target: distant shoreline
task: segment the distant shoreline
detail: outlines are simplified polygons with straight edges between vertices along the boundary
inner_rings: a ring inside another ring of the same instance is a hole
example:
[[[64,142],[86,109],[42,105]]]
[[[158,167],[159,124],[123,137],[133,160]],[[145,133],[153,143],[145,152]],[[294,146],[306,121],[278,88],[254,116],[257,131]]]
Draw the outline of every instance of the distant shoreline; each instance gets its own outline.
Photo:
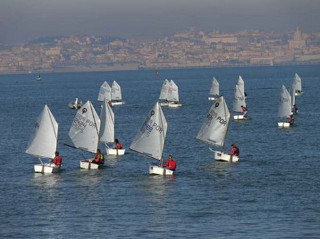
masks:
[[[247,67],[245,68],[256,67],[270,67],[293,66],[305,66],[320,65],[318,62],[314,63],[311,62],[307,64],[303,63],[291,63],[270,65],[268,64],[234,64],[226,65],[204,66],[195,66],[163,67],[155,68],[157,67],[142,67],[137,64],[113,65],[115,66],[79,66],[61,67],[51,70],[46,70],[39,72],[1,72],[0,75],[17,75],[22,74],[20,75],[28,74],[33,75],[44,74],[65,73],[88,72],[86,73],[95,72],[101,72],[124,71],[134,71],[143,70],[150,71],[155,70],[153,71],[166,70],[178,70],[193,69],[228,68]]]

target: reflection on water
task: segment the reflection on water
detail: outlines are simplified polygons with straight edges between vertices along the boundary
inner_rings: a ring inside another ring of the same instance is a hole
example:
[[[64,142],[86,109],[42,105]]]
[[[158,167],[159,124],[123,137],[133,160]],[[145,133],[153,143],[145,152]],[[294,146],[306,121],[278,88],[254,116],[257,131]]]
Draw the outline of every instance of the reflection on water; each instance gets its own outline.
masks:
[[[61,175],[60,173],[50,174],[34,173],[34,176],[31,181],[32,185],[45,189],[58,188],[60,187]]]

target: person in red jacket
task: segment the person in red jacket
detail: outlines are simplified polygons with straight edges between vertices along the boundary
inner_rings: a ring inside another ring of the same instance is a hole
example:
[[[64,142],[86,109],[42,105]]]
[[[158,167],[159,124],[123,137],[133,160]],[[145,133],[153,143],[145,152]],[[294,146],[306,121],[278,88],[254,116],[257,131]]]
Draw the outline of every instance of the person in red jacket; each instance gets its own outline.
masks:
[[[245,106],[241,105],[242,113],[244,117],[247,117],[247,108]]]
[[[175,171],[176,167],[176,162],[177,161],[173,160],[172,155],[169,155],[169,156],[167,160],[164,165],[164,168],[167,168],[173,171]]]
[[[230,153],[231,156],[236,155],[234,156],[239,156],[239,149],[234,142],[231,146],[232,146]]]
[[[94,159],[90,162],[93,163],[98,164],[102,164],[103,166],[104,162],[104,155],[102,154],[100,149],[98,148]]]
[[[115,145],[114,149],[122,149],[122,145],[117,138],[116,140],[115,138]]]
[[[60,156],[58,151],[55,152],[55,158],[54,156],[53,162],[56,166],[61,167],[62,161],[62,157]]]

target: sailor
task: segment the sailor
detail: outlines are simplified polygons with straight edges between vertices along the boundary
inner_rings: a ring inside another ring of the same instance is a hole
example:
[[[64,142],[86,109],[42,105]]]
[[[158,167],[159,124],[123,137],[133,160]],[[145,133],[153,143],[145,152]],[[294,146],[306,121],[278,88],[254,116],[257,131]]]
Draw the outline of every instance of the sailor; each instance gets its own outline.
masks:
[[[115,139],[115,145],[114,149],[122,149],[123,148],[121,143],[120,143],[118,139]]]
[[[61,167],[62,161],[62,157],[60,156],[58,151],[55,152],[55,158],[54,156],[53,162],[56,166]]]
[[[242,113],[244,117],[247,117],[247,108],[245,106],[241,105]]]
[[[100,149],[98,148],[94,159],[90,162],[92,163],[99,164],[99,165],[103,165],[104,163],[104,155],[102,154]]]
[[[294,118],[292,113],[288,119],[288,123],[291,125],[295,124],[294,123]]]
[[[176,167],[176,162],[177,161],[173,160],[172,155],[169,155],[169,156],[167,160],[164,165],[164,168],[167,168],[173,171],[175,171]]]
[[[231,156],[236,155],[234,156],[239,156],[239,148],[235,145],[237,144],[233,143],[231,145],[232,147],[230,153]]]

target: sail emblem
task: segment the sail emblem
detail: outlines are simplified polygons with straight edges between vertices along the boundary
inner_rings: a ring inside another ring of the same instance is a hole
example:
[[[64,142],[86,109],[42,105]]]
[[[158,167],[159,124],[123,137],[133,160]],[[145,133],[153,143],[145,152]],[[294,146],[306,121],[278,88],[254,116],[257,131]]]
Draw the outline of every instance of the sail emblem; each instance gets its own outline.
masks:
[[[155,113],[153,109],[150,114],[151,114],[152,117]]]
[[[83,114],[87,112],[87,109],[85,108],[83,108],[82,111]]]
[[[219,105],[218,101],[215,105],[215,107],[216,109]]]
[[[36,121],[35,128],[39,128],[40,126],[41,125],[37,122]]]

